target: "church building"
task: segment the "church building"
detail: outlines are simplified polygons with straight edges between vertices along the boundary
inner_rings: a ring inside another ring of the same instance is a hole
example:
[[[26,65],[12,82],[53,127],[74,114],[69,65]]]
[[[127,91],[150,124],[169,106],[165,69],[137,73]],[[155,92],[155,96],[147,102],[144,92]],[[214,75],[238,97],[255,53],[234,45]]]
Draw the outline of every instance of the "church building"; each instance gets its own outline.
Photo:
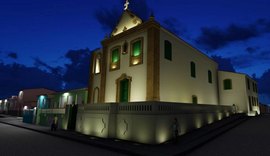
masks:
[[[88,99],[89,103],[78,108],[76,127],[76,131],[86,134],[100,137],[121,139],[153,144],[161,143],[169,140],[172,136],[171,124],[176,118],[180,126],[180,135],[181,135],[193,129],[198,128],[236,113],[245,113],[248,115],[254,115],[259,114],[258,97],[258,93],[256,81],[244,74],[221,71],[218,70],[218,64],[210,58],[183,40],[161,26],[152,15],[147,21],[144,21],[128,9],[128,0],[125,8],[119,21],[112,33],[102,41],[102,47],[94,52],[91,59]]]

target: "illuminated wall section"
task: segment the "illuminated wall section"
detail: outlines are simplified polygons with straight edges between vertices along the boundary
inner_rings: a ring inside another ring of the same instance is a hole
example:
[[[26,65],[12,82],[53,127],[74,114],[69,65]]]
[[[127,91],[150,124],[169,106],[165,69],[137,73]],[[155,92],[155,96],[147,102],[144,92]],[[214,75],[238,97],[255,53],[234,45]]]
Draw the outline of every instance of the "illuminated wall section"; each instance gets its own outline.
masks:
[[[205,55],[200,52],[164,29],[161,29],[160,34],[160,101],[192,103],[192,96],[196,96],[198,100],[198,104],[210,104],[217,105],[218,103],[217,69],[217,63],[216,63]],[[171,48],[172,52],[171,56],[171,60],[165,58],[165,48],[164,46],[166,41],[170,42],[172,47]],[[195,77],[191,77],[191,62],[195,62]],[[212,78],[212,82],[209,83],[208,75],[208,71],[211,71]]]
[[[136,103],[110,104],[93,104],[82,107],[79,107],[77,119],[76,131],[88,135],[106,138],[111,138],[134,141],[137,142],[151,144],[158,144],[163,143],[171,139],[173,134],[171,127],[175,117],[177,118],[180,128],[181,135],[193,130],[222,119],[233,113],[232,106],[202,105],[194,105],[179,103],[149,102],[134,102]]]
[[[256,101],[252,100],[249,101],[249,97],[258,98],[258,93],[254,92],[251,84],[256,83],[256,82],[244,74],[235,73],[231,72],[219,71],[219,87],[220,101],[221,105],[227,105],[231,106],[235,104],[239,113],[243,112],[249,114],[255,113],[260,114],[259,109],[259,105],[257,99]],[[225,89],[224,87],[224,80],[231,80],[232,84],[232,88],[230,89]],[[250,83],[250,89],[248,89],[247,79],[249,79]]]
[[[131,48],[129,48],[128,47],[128,49],[127,53],[123,54],[121,52],[120,57],[121,57],[120,68],[117,70],[111,71],[107,67],[106,81],[105,98],[105,102],[116,102],[117,88],[116,80],[121,77],[122,74],[126,74],[128,76],[132,78],[131,84],[130,97],[130,102],[139,101],[145,101],[146,99],[146,83],[147,77],[146,79],[147,60],[146,53],[144,53],[143,54],[142,59],[142,64],[134,65],[130,66],[130,52]],[[112,48],[117,46],[122,45],[126,42],[129,43],[129,46],[130,47],[130,44],[134,39],[143,38],[143,44],[142,42],[143,50],[145,52],[146,52],[147,46],[146,41],[147,43],[147,32],[145,31],[143,32],[139,32],[132,34],[130,34],[126,37],[118,40],[110,44],[108,48],[108,52]],[[110,60],[110,56],[108,56],[108,63]],[[99,80],[94,80],[95,82],[99,82]]]

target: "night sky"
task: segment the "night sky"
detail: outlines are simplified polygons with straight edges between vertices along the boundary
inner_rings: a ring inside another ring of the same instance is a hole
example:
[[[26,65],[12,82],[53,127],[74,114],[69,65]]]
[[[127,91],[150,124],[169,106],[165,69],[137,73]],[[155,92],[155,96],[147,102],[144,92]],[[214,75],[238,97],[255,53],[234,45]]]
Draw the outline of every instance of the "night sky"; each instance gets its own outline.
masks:
[[[123,10],[125,0],[100,0],[96,1],[84,0],[0,0],[0,98],[6,98],[12,95],[17,95],[19,90],[26,88],[30,88],[43,87],[56,90],[61,90],[85,87],[88,85],[89,59],[92,50],[101,47],[100,42],[110,32],[117,22]],[[146,21],[152,12],[156,19],[161,25],[217,61],[220,65],[220,70],[234,71],[247,74],[258,81],[261,102],[270,104],[270,21],[269,0],[194,0],[130,0],[130,4],[129,9]]]

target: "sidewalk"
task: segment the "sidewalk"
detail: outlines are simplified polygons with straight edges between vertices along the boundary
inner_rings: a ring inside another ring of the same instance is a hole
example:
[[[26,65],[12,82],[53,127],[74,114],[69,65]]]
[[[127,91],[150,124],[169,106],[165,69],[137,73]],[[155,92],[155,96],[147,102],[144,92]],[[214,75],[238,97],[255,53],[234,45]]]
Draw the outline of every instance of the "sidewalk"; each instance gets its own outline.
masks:
[[[163,144],[157,145],[150,145],[142,144],[126,141],[110,139],[99,138],[81,134],[71,131],[60,130],[54,131],[50,131],[50,127],[46,127],[32,124],[23,123],[21,118],[3,115],[0,114],[0,123],[4,123],[10,125],[27,129],[46,134],[66,139],[88,144],[92,146],[98,147],[117,152],[129,155],[148,155],[165,156],[174,155],[184,155],[190,152],[194,149],[204,144],[240,124],[249,118],[241,114],[232,116],[234,117],[227,118],[199,129],[186,134],[179,137],[178,143],[167,142]]]

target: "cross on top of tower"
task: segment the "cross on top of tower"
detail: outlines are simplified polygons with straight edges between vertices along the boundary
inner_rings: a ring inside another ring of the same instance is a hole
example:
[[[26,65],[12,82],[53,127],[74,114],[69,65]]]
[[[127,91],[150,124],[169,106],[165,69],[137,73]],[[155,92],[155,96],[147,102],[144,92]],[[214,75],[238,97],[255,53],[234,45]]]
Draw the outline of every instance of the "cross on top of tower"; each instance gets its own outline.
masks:
[[[128,9],[129,1],[130,0],[126,0],[125,4],[124,5],[124,10],[127,10]]]

